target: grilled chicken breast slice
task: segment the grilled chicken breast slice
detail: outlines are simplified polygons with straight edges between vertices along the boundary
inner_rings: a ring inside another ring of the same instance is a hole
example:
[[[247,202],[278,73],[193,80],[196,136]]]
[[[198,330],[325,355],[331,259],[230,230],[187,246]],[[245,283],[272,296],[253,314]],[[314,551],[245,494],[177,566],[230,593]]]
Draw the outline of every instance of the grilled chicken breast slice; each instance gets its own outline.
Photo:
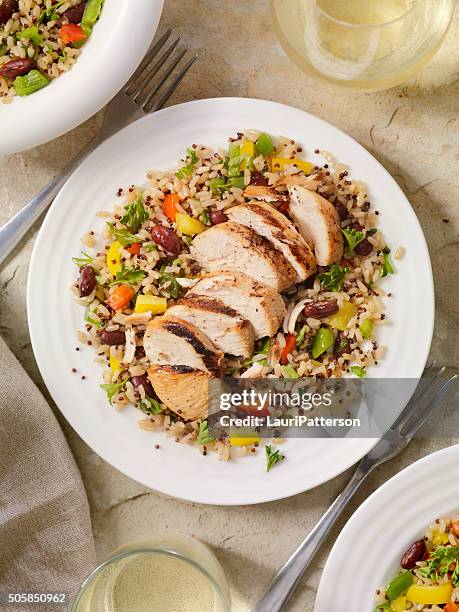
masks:
[[[214,226],[196,236],[190,248],[191,254],[203,269],[208,272],[225,271],[231,271],[242,272],[278,291],[282,291],[293,284],[296,278],[295,271],[280,252],[275,249],[267,240],[252,230],[240,224],[229,221]]]
[[[230,220],[243,225],[253,230],[268,240],[285,258],[294,269],[296,273],[296,281],[301,282],[305,280],[316,271],[316,260],[312,250],[287,217],[272,206],[263,202],[252,201],[246,204],[236,206],[230,209],[226,213]]]
[[[207,372],[194,369],[188,366],[164,365],[166,366],[151,366],[148,371],[150,380],[157,396],[168,408],[186,420],[196,420],[206,415],[208,411],[208,385],[213,376]]]
[[[227,306],[236,310],[251,323],[255,333],[255,339],[274,335],[278,330],[286,314],[286,310],[283,300],[279,294],[270,287],[257,281],[243,273],[233,272],[218,272],[204,276],[188,293],[187,297],[194,294],[216,298]]]
[[[189,322],[201,330],[212,342],[218,349],[225,353],[236,356],[249,357],[253,354],[254,340],[254,331],[250,322],[231,307],[217,298],[193,293],[180,300],[167,310],[167,314]]]
[[[171,316],[164,315],[159,317],[155,317],[147,326],[144,338],[144,347],[146,354],[152,365],[158,365],[185,366],[219,376],[221,372],[221,366],[223,355],[199,329],[187,321]]]
[[[285,196],[271,187],[262,185],[250,185],[245,188],[243,195],[247,197],[263,200],[267,202],[279,202],[283,200]]]
[[[301,186],[290,186],[289,191],[291,196],[290,213],[304,238],[314,249],[316,259],[319,266],[327,266],[341,261],[344,250],[344,242],[339,215],[335,207],[320,195]]]

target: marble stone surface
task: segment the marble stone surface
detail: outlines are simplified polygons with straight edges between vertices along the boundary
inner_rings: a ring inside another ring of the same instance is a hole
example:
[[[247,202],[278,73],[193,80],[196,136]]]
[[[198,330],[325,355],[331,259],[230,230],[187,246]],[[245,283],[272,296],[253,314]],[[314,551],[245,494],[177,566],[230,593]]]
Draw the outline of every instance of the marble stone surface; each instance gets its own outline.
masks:
[[[285,55],[273,34],[268,0],[225,2],[221,0],[167,0],[160,30],[172,25],[190,47],[199,51],[199,59],[190,75],[175,94],[170,104],[206,97],[237,96],[264,98],[300,107],[340,127],[367,148],[398,181],[416,211],[428,241],[436,283],[437,309],[432,357],[454,369],[458,366],[459,295],[458,288],[459,251],[458,164],[458,27],[457,18],[436,58],[414,79],[392,90],[371,94],[343,93],[304,76]],[[90,502],[98,554],[102,560],[118,545],[161,531],[180,531],[197,537],[215,549],[231,583],[235,611],[244,611],[257,599],[279,565],[284,562],[347,481],[349,472],[318,488],[289,499],[259,506],[230,508],[201,506],[164,497],[130,480],[97,457],[59,415],[59,419],[80,467]],[[100,120],[100,114],[65,136],[30,151],[0,159],[0,223],[4,222],[86,145]],[[26,319],[26,278],[33,244],[40,222],[0,271],[0,332],[46,395],[31,349]],[[416,459],[455,441],[444,439],[418,439],[402,455],[374,473],[357,496],[302,581],[288,609],[313,611],[314,596],[327,555],[336,535],[359,504],[379,485]]]

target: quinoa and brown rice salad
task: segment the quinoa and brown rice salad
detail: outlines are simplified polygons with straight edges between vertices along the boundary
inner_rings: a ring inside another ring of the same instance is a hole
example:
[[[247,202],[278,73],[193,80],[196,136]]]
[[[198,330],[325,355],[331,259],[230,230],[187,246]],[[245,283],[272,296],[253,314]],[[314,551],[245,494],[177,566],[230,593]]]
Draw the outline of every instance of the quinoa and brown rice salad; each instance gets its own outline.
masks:
[[[459,612],[459,516],[447,518],[437,519],[426,530],[424,537],[412,543],[401,558],[399,573],[385,588],[378,589],[376,593],[377,604],[374,612]]]
[[[104,0],[6,0],[0,0],[0,100],[4,103],[10,103],[15,95],[27,96],[46,86],[54,79],[71,69],[81,52],[81,48],[90,36],[102,10]]]
[[[275,336],[256,340],[254,354],[248,359],[224,355],[224,376],[298,379],[305,378],[320,379],[353,375],[361,378],[384,357],[385,347],[378,343],[378,328],[387,323],[382,296],[392,297],[378,284],[381,278],[394,273],[392,258],[385,239],[377,225],[379,212],[372,208],[364,183],[352,179],[346,166],[335,162],[329,152],[314,150],[324,160],[320,166],[304,160],[303,148],[293,140],[248,130],[229,139],[229,148],[215,151],[204,145],[192,144],[174,171],[148,171],[146,185],[118,189],[114,208],[97,214],[106,224],[101,236],[92,231],[82,237],[83,253],[73,261],[81,270],[72,288],[77,302],[86,308],[84,331],[77,333],[81,342],[92,345],[98,362],[104,366],[104,388],[112,405],[119,410],[132,403],[146,414],[139,424],[145,430],[164,430],[178,442],[197,445],[202,454],[215,449],[221,459],[228,460],[231,456],[257,452],[258,442],[250,439],[248,444],[232,444],[230,439],[214,441],[204,420],[186,421],[159,402],[146,372],[150,365],[143,346],[143,338],[148,320],[161,314],[198,281],[201,271],[188,250],[194,238],[208,228],[227,220],[226,212],[234,206],[248,201],[244,191],[249,185],[263,186],[276,196],[269,204],[289,216],[289,186],[298,185],[324,196],[338,211],[346,246],[341,263],[320,268],[304,282],[292,286],[282,293],[287,315]],[[400,258],[404,251],[399,247],[394,258]],[[274,462],[284,458],[279,452]]]

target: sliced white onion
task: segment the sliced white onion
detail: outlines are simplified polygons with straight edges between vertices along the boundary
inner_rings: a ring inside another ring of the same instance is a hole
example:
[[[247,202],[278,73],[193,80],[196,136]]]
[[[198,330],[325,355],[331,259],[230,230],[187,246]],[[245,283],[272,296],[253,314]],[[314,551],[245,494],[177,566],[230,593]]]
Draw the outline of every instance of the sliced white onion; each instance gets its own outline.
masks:
[[[247,370],[242,374],[241,374],[240,378],[262,378],[272,369],[269,367],[263,366],[255,363]]]
[[[282,328],[284,333],[288,333],[288,326],[290,317],[292,310],[294,307],[293,303],[292,303],[288,305],[285,316],[283,322]]]
[[[291,311],[287,325],[287,333],[294,333],[297,320],[303,309],[305,304],[312,301],[310,298],[305,298],[296,304]]]
[[[132,328],[125,331],[126,342],[125,349],[123,359],[123,363],[128,364],[134,360],[136,347],[135,338],[135,332]]]

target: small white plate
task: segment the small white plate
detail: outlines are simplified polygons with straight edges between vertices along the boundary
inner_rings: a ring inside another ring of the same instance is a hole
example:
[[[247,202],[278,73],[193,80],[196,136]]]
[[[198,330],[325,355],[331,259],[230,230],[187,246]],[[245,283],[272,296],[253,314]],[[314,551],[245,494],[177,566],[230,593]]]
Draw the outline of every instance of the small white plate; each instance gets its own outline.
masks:
[[[400,559],[412,542],[423,537],[426,528],[436,519],[457,515],[459,511],[459,480],[455,477],[459,460],[459,444],[429,455],[414,463],[392,478],[373,493],[353,515],[337,539],[328,559],[322,575],[313,612],[375,612],[375,590],[387,584],[397,574]]]
[[[26,97],[16,96],[9,105],[0,104],[0,155],[6,155],[39,145],[55,138],[78,126],[105,106],[129,79],[145,54],[155,34],[162,12],[164,0],[106,0],[100,19],[73,68],[41,90]]]
[[[33,347],[43,378],[59,408],[81,437],[103,458],[124,473],[150,487],[171,495],[198,502],[214,504],[251,504],[287,497],[318,485],[336,476],[360,459],[375,443],[374,439],[314,440],[290,439],[282,447],[288,459],[267,474],[263,452],[228,463],[218,462],[215,455],[201,456],[195,449],[177,444],[161,435],[138,429],[139,412],[131,407],[117,414],[108,404],[104,393],[99,388],[102,372],[93,363],[93,353],[89,346],[77,351],[76,330],[83,326],[83,309],[75,304],[69,288],[75,279],[76,270],[70,259],[81,251],[80,237],[89,230],[101,228],[104,222],[96,217],[97,211],[111,209],[117,188],[135,183],[144,184],[147,169],[171,169],[191,143],[204,143],[215,147],[227,145],[227,138],[244,128],[260,129],[275,135],[287,135],[304,144],[306,158],[319,161],[312,151],[317,148],[331,152],[342,162],[349,164],[352,176],[366,181],[374,207],[380,211],[381,226],[391,247],[405,246],[407,255],[396,264],[398,273],[384,281],[394,296],[386,300],[389,324],[381,328],[379,338],[388,348],[387,355],[371,375],[381,377],[417,378],[423,370],[430,346],[434,316],[432,275],[428,251],[417,218],[397,184],[377,161],[355,141],[331,125],[297,109],[270,102],[250,99],[224,98],[192,102],[166,109],[132,124],[98,148],[70,178],[55,201],[45,220],[35,246],[30,268],[28,292],[28,317]],[[153,450],[154,443],[161,444],[161,450]],[[76,367],[79,375],[70,373]]]

